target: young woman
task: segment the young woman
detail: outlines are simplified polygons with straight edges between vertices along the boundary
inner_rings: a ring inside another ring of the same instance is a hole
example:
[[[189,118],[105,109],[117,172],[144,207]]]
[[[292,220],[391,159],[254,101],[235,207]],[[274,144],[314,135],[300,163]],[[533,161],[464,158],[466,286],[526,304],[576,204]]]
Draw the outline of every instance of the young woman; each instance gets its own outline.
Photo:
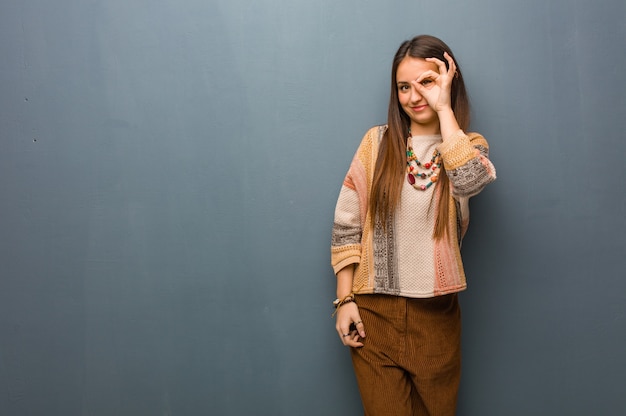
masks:
[[[488,156],[488,143],[480,134],[468,132],[470,108],[462,74],[449,47],[436,37],[422,35],[402,43],[393,60],[387,125],[374,127],[366,133],[353,159],[342,186],[336,207],[331,246],[331,262],[337,276],[336,329],[343,344],[349,347],[366,415],[455,415],[460,374],[460,350],[461,320],[457,293],[467,288],[460,252],[461,241],[469,222],[469,198],[477,194],[497,176]]]

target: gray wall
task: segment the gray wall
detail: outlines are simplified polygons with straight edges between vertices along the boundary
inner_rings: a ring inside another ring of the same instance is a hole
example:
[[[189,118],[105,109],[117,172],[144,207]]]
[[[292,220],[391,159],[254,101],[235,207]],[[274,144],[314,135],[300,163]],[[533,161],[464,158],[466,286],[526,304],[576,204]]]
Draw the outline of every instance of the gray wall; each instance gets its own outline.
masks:
[[[430,1],[150,0],[10,0],[0,4],[0,415],[357,415],[362,413],[348,354],[334,333],[330,302],[334,297],[334,277],[329,265],[329,235],[336,196],[353,153],[365,129],[385,121],[391,56],[401,41],[421,32],[440,36],[453,47],[464,70],[474,105],[474,129],[488,137],[500,178],[472,203],[473,219],[463,250],[470,287],[461,297],[464,310],[464,369],[459,413],[463,415],[625,415],[626,359],[626,169],[625,4],[623,0]]]

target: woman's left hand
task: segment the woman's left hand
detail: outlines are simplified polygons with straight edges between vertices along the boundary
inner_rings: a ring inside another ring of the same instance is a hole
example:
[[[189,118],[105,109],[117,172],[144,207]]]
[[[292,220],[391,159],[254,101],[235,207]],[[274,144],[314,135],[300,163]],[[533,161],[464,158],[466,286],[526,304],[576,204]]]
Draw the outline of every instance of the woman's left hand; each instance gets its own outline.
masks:
[[[434,111],[438,112],[451,109],[451,96],[450,94],[452,82],[456,74],[456,64],[449,54],[445,51],[444,56],[448,62],[450,68],[447,68],[444,62],[436,58],[426,58],[426,61],[434,63],[438,66],[439,73],[432,70],[427,71],[420,75],[413,83],[419,92],[427,101],[429,105]]]

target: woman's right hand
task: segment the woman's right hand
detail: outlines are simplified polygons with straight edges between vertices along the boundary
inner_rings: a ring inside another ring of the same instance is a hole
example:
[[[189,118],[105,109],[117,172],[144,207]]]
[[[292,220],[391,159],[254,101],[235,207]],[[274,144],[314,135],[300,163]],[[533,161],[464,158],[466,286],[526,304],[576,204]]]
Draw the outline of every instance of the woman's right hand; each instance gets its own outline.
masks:
[[[365,338],[365,328],[360,316],[357,304],[354,302],[350,302],[340,306],[336,314],[336,329],[341,340],[344,345],[355,348],[362,347],[363,343],[358,340]],[[352,323],[354,325],[351,330]]]

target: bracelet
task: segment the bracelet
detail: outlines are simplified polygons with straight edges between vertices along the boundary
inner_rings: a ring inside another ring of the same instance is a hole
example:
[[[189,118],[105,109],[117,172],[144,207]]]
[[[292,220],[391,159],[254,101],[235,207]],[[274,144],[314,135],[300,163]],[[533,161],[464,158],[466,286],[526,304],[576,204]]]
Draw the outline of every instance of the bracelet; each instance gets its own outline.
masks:
[[[350,294],[341,299],[338,298],[333,301],[333,305],[335,309],[337,309],[346,303],[355,302],[354,294],[350,292]]]
[[[345,304],[353,302],[357,303],[356,302],[356,301],[353,293],[350,293],[350,294],[341,299],[336,299],[333,301],[333,305],[335,309],[335,310],[331,316],[332,317],[334,317],[338,311],[339,308]]]
[[[354,298],[347,298],[335,306],[335,309],[337,309],[344,305],[348,303],[354,302],[356,303]]]

